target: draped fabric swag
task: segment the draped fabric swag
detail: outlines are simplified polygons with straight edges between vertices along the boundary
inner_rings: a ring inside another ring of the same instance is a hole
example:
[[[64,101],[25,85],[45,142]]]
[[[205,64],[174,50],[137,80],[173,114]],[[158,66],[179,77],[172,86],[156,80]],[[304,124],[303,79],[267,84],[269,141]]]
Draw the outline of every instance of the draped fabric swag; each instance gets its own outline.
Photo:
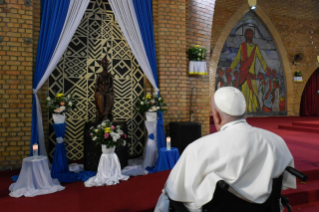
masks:
[[[90,0],[41,0],[41,24],[40,33],[37,52],[35,72],[34,71],[33,92],[32,119],[32,126],[30,148],[30,155],[33,155],[32,147],[34,143],[39,143],[39,150],[41,155],[47,155],[44,142],[44,137],[41,108],[39,100],[37,96],[37,92],[42,86],[48,78],[56,66],[62,56],[73,36],[77,28],[88,5]]]

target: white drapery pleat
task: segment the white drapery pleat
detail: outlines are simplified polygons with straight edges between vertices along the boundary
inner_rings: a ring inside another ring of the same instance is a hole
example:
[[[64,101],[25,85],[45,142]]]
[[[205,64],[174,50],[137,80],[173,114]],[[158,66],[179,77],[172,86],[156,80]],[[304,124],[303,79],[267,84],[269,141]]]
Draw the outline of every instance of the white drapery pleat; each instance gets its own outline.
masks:
[[[37,92],[42,86],[49,77],[58,63],[63,54],[72,38],[85,12],[90,0],[71,0],[69,6],[68,13],[58,42],[49,64],[45,73],[39,83],[37,87],[33,91],[34,94],[37,94]],[[41,155],[47,155],[45,147],[44,136],[41,106],[37,95],[35,95],[37,111],[37,129],[39,146]]]
[[[143,71],[146,76],[154,88],[157,94],[159,90],[154,79],[150,64],[146,53],[138,22],[136,15],[135,9],[132,0],[109,0],[109,2],[122,31],[132,51]]]

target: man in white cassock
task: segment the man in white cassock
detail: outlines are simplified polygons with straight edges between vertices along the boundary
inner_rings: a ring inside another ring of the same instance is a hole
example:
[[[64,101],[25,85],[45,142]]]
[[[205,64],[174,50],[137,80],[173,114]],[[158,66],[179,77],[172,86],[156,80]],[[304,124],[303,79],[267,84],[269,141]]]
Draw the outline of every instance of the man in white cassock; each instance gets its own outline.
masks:
[[[231,186],[229,191],[239,197],[247,201],[257,203],[264,203],[270,195],[272,190],[272,179],[278,177],[284,172],[283,183],[283,189],[292,188],[296,188],[296,178],[292,175],[284,171],[288,165],[294,167],[294,161],[292,156],[283,139],[277,135],[269,131],[254,127],[248,124],[245,119],[246,101],[241,91],[233,87],[224,87],[217,90],[211,100],[214,123],[218,132],[205,136],[188,145],[167,179],[165,186],[156,206],[155,212],[165,212],[169,211],[169,202],[168,197],[173,200],[181,202],[192,212],[197,212],[201,211],[202,206],[211,201],[218,181],[223,180]]]

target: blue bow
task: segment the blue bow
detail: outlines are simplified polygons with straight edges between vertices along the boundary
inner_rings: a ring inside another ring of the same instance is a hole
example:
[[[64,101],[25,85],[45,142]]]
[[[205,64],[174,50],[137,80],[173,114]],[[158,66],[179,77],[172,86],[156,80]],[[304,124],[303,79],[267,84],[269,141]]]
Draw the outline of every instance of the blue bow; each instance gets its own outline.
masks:
[[[154,140],[155,137],[153,133],[149,135],[149,139]]]

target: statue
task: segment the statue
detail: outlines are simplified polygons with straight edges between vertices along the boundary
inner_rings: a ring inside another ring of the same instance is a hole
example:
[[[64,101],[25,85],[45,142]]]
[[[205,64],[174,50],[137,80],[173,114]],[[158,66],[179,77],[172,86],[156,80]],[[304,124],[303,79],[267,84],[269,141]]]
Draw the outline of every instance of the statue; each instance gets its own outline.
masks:
[[[112,114],[112,111],[114,103],[114,94],[113,81],[113,77],[111,73],[108,73],[107,69],[108,65],[108,61],[105,57],[102,61],[103,72],[97,74],[96,82],[95,87],[95,104],[97,109],[96,116],[96,123],[100,124],[103,120],[109,119],[111,122],[113,118]]]

